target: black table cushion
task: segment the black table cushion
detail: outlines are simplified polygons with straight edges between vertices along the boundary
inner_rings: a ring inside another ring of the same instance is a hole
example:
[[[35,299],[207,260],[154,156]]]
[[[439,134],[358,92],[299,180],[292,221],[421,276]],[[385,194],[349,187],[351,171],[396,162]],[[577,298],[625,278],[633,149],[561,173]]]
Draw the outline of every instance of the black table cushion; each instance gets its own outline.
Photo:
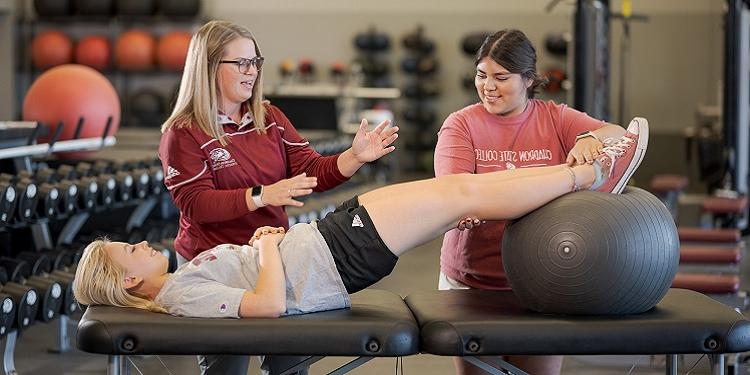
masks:
[[[104,306],[90,306],[78,324],[77,347],[85,352],[116,355],[145,354],[233,354],[256,355],[268,354],[289,355],[377,356],[404,356],[418,353],[418,327],[410,311],[400,296],[385,291],[367,290],[352,295],[352,308],[272,319],[223,319],[183,318],[136,309]]]
[[[687,353],[730,353],[750,350],[750,322],[731,308],[696,292],[671,288],[664,299],[654,308],[642,314],[616,317],[547,315],[533,312],[524,308],[511,292],[476,290],[457,290],[416,293],[408,296],[405,300],[419,322],[421,339],[420,348],[422,352],[439,355],[464,356],[514,354],[538,355],[567,354],[664,354]]]

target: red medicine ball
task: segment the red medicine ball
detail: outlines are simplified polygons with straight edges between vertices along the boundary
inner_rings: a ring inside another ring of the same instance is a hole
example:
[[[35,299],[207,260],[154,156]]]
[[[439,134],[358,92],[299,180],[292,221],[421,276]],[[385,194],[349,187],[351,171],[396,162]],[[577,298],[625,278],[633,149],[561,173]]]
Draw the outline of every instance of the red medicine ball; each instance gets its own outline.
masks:
[[[73,44],[70,38],[62,32],[54,30],[50,30],[39,33],[33,38],[31,48],[32,61],[34,66],[39,69],[46,69],[58,65],[71,63],[73,55]]]
[[[173,31],[162,36],[159,40],[157,48],[157,57],[160,68],[164,70],[174,71],[178,71],[184,68],[185,63],[191,38],[191,34],[183,31]]]
[[[72,139],[79,118],[83,116],[84,120],[80,138],[102,137],[108,117],[112,116],[112,124],[108,134],[115,135],[120,122],[121,110],[118,94],[108,79],[96,70],[86,66],[74,64],[67,64],[50,69],[39,76],[30,87],[24,99],[23,106],[23,119],[27,121],[39,121],[52,128],[48,136],[54,133],[55,128],[59,122],[63,122],[64,128],[61,134],[60,140]],[[43,142],[48,139],[41,138]]]
[[[75,49],[75,59],[77,63],[89,66],[101,71],[102,71],[109,67],[111,55],[111,48],[109,42],[105,37],[96,35],[88,36],[80,40]]]
[[[120,35],[115,44],[115,57],[116,65],[121,69],[131,71],[139,71],[152,69],[155,58],[155,54],[156,42],[153,36],[146,32],[141,30],[130,30]]]

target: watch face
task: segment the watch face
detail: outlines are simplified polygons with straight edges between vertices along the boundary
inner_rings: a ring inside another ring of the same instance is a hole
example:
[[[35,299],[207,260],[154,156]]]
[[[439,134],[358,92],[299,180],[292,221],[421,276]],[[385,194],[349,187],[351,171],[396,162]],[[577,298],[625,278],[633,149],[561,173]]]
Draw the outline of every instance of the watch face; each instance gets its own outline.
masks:
[[[262,189],[260,185],[256,186],[254,186],[251,191],[251,195],[254,197],[259,197],[261,194]]]

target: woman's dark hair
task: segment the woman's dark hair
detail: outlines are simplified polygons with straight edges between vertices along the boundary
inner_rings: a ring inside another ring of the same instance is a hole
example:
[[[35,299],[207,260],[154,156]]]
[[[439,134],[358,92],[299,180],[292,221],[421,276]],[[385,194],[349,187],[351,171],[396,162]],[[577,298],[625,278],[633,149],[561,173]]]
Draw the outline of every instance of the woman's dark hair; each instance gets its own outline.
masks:
[[[548,82],[547,78],[537,72],[536,67],[536,50],[528,38],[522,31],[515,29],[503,29],[487,37],[479,48],[475,60],[476,67],[483,58],[488,57],[506,69],[511,73],[520,74],[523,79],[532,79],[532,83],[527,92],[527,96],[532,99],[539,89]]]

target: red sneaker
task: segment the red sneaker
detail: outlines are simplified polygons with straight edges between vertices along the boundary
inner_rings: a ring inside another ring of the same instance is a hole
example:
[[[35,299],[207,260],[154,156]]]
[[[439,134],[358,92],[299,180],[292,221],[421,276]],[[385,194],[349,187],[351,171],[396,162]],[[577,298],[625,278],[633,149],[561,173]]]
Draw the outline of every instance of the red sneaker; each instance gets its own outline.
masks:
[[[648,121],[644,118],[636,117],[630,123],[624,136],[614,143],[604,148],[602,153],[597,157],[594,163],[597,171],[597,178],[591,189],[597,191],[617,194],[621,193],[628,181],[642,161],[647,148],[649,132]]]

